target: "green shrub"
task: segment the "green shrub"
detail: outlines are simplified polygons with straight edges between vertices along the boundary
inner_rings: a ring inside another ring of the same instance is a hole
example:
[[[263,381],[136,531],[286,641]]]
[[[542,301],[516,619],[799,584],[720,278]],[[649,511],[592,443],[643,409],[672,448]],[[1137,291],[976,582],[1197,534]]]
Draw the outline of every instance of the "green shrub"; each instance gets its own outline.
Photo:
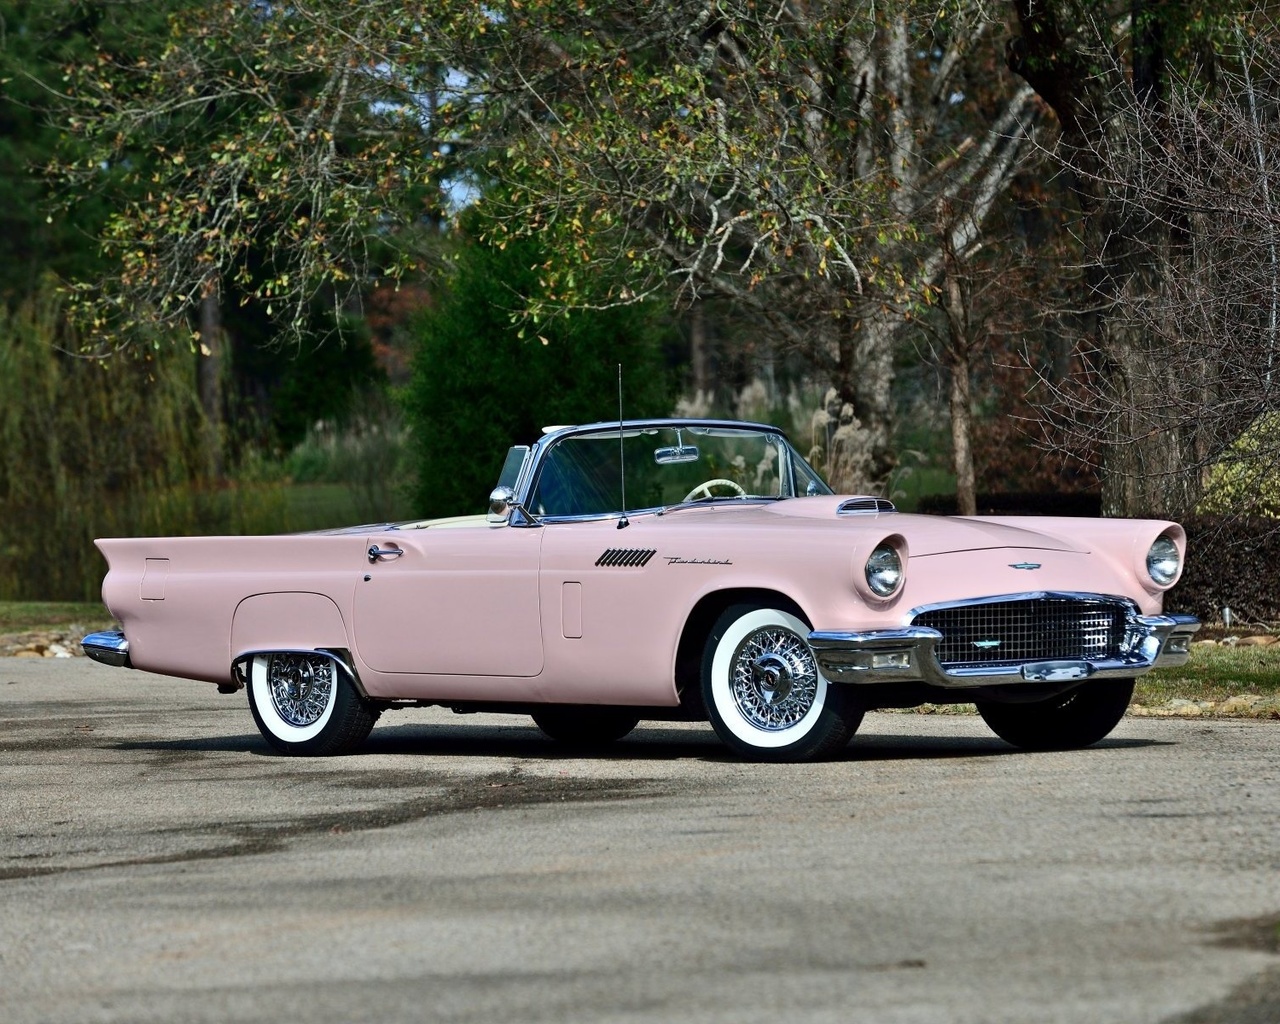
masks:
[[[664,365],[663,346],[670,332],[660,312],[651,305],[572,313],[522,333],[511,319],[520,297],[539,288],[536,267],[543,258],[533,241],[507,243],[505,250],[472,241],[461,250],[447,288],[436,307],[423,313],[418,323],[413,375],[404,404],[412,433],[417,476],[415,514],[430,517],[483,511],[509,445],[534,441],[544,425],[610,420],[618,415],[618,364],[624,371],[624,411],[629,418],[668,414],[673,400],[673,377]]]
[[[1271,412],[1259,417],[1237,438],[1220,459],[1208,469],[1204,482],[1203,497],[1197,511],[1206,515],[1238,513],[1242,511],[1272,519],[1280,519],[1280,475],[1277,471],[1276,440],[1280,433],[1280,413]]]

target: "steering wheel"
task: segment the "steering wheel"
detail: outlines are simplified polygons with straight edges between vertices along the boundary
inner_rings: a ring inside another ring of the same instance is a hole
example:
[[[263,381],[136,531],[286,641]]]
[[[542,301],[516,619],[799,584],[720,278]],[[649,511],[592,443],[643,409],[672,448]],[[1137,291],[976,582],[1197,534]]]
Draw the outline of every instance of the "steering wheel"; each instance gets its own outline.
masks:
[[[732,480],[721,478],[714,478],[703,482],[695,487],[685,496],[684,501],[691,501],[701,497],[712,497],[711,488],[718,486],[722,486],[733,490],[738,497],[744,497],[746,493],[745,489]]]

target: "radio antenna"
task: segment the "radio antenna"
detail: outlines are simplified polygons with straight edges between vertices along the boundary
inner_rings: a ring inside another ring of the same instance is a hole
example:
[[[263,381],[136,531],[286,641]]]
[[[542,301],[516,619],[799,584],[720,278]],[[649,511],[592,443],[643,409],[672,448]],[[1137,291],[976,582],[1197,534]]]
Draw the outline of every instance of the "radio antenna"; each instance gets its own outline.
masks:
[[[618,399],[619,421],[619,447],[620,483],[622,506],[621,513],[616,529],[626,528],[629,524],[626,512],[625,481],[625,460],[623,438],[623,401],[622,378],[622,364],[618,363]]]

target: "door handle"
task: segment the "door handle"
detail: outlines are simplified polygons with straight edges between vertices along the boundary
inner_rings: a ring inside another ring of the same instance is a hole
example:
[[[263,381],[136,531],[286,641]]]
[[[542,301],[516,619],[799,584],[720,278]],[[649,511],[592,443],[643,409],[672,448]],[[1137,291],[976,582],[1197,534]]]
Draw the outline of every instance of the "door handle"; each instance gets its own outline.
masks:
[[[370,563],[375,563],[384,557],[397,558],[404,554],[403,549],[397,548],[382,549],[375,544],[370,547],[367,552]]]

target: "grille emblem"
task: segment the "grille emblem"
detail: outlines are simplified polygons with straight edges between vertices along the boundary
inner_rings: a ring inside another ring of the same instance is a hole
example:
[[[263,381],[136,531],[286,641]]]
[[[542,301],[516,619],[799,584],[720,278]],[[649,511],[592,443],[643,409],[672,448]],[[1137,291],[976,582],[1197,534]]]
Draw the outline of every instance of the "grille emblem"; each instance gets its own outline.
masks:
[[[1042,567],[1040,563],[1020,562],[1009,564],[1009,567],[1020,570],[1036,570]]]
[[[973,641],[973,647],[983,650],[986,650],[996,648],[1000,646],[1002,641],[998,639],[992,639],[988,640]]]

